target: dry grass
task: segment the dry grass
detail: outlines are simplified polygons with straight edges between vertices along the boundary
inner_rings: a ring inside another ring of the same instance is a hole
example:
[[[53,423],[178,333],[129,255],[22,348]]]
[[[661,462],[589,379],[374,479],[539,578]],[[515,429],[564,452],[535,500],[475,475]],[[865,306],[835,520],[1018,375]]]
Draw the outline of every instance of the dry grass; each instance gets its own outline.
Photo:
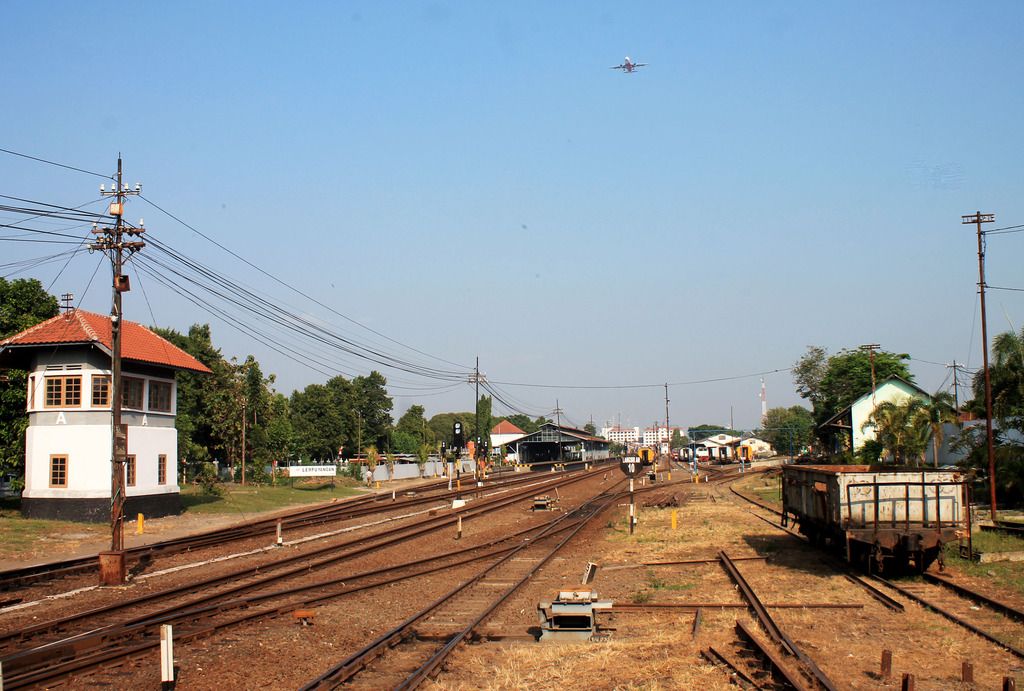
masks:
[[[646,636],[642,639],[615,639],[603,642],[474,646],[459,652],[441,679],[429,685],[428,689],[454,691],[512,689],[585,689],[648,690],[703,689],[709,691],[731,688],[725,675],[698,656],[697,647],[686,633],[666,631]]]

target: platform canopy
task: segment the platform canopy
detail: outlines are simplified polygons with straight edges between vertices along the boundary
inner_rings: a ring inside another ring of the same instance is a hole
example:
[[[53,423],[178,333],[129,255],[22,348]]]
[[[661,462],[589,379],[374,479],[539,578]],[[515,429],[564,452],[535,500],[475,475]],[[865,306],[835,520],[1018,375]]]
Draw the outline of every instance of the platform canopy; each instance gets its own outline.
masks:
[[[557,425],[553,423],[545,423],[536,431],[513,442],[508,446],[515,448],[522,463],[533,464],[540,464],[564,462],[568,463],[588,461],[608,457],[611,441],[592,435],[583,430]]]

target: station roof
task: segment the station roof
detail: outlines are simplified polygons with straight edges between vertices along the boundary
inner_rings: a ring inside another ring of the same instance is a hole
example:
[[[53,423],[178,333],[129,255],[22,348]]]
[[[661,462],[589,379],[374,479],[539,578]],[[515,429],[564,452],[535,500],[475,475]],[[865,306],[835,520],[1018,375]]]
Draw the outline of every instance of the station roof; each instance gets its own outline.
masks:
[[[79,309],[74,309],[33,326],[0,342],[0,366],[16,367],[24,366],[24,355],[30,350],[48,346],[93,345],[111,356],[111,317]],[[194,357],[140,324],[125,320],[122,329],[122,356],[124,360],[210,374],[210,369]]]
[[[515,441],[516,444],[537,442],[548,443],[554,443],[558,441],[583,441],[609,445],[610,441],[602,437],[591,435],[585,431],[569,427],[559,426],[554,423],[545,423],[538,430]]]
[[[506,419],[503,419],[491,429],[491,434],[499,435],[518,434],[525,434],[524,430],[521,429]]]

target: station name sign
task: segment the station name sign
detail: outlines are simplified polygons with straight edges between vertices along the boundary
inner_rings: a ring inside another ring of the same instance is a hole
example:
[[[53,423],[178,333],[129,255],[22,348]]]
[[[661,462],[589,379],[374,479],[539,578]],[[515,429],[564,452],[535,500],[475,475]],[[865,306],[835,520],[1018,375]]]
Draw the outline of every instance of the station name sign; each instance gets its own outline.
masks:
[[[307,466],[287,466],[288,477],[334,477],[337,472],[336,466],[332,465],[311,465]]]
[[[625,456],[620,462],[620,468],[627,477],[634,477],[640,473],[642,468],[642,462],[640,457],[636,456]]]

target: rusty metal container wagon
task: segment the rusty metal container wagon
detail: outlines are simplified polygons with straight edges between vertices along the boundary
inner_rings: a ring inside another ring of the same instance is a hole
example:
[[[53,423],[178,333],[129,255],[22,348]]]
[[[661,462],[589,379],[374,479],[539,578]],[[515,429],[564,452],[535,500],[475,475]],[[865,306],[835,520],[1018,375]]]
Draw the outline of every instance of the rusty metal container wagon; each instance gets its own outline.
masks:
[[[866,563],[870,569],[885,572],[906,570],[912,560],[917,570],[924,571],[937,557],[941,560],[943,544],[967,536],[969,530],[966,486],[962,473],[956,470],[857,465],[811,465],[783,467],[783,525],[795,520],[800,530],[813,544],[828,545],[843,549],[848,560],[853,563]]]

